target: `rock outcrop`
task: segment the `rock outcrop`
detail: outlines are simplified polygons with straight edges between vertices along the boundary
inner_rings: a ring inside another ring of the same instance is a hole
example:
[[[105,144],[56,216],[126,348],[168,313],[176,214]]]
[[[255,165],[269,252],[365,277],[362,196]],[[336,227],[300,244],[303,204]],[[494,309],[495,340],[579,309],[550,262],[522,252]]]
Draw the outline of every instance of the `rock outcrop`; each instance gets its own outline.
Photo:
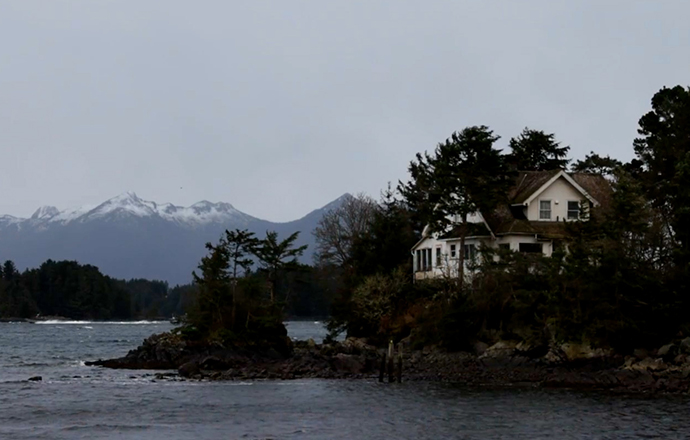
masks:
[[[421,350],[405,352],[403,356],[403,381],[448,381],[480,386],[526,386],[598,389],[638,392],[688,392],[690,388],[690,337],[652,351],[638,349],[625,358],[610,351],[579,344],[564,344],[552,346],[536,346],[522,342],[501,341],[491,346],[477,344],[475,353],[450,353],[431,347]],[[316,378],[367,378],[374,380],[378,375],[384,350],[369,345],[365,339],[349,338],[338,344],[317,344],[312,340],[295,342],[291,356],[283,356],[269,350],[264,352],[229,349],[218,344],[189,343],[176,335],[165,333],[147,338],[142,345],[122,358],[86,363],[90,365],[116,368],[177,370],[178,377],[207,380],[238,380]]]

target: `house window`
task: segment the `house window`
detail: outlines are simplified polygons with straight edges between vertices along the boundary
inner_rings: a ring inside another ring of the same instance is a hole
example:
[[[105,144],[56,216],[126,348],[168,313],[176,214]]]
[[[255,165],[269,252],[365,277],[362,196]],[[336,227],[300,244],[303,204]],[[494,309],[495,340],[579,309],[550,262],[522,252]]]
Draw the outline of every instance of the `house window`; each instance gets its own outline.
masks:
[[[539,208],[539,218],[542,220],[550,220],[551,218],[551,201],[549,200],[540,200]]]
[[[464,248],[464,257],[466,260],[470,260],[475,258],[476,252],[475,253],[476,248],[475,245],[471,244],[469,245],[465,245]]]
[[[453,244],[450,246],[450,250],[451,258],[456,258],[456,246],[457,245]]]
[[[519,251],[525,253],[543,253],[542,247],[542,243],[519,243]]]
[[[418,249],[416,252],[416,269],[418,272],[422,270],[421,255],[422,251]]]
[[[567,218],[573,220],[575,220],[579,218],[580,210],[580,203],[577,201],[568,201],[567,210]]]
[[[425,250],[427,255],[426,260],[426,265],[425,270],[427,271],[432,269],[432,250],[433,249],[429,248]]]
[[[442,248],[438,247],[436,249],[436,266],[440,266],[442,265],[441,254],[441,249]]]
[[[510,250],[510,244],[508,243],[502,243],[504,244],[499,244],[498,247],[501,250],[507,251]]]

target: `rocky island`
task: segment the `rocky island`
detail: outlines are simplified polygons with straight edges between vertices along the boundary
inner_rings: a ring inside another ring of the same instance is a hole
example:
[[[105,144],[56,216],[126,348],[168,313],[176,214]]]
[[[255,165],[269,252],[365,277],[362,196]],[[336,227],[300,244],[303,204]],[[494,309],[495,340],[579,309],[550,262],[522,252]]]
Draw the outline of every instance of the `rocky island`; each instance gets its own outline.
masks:
[[[652,351],[636,350],[633,355],[623,356],[604,350],[576,344],[563,344],[557,347],[536,347],[512,341],[501,341],[491,346],[481,343],[476,343],[474,352],[449,352],[431,347],[420,350],[403,351],[402,381],[444,381],[475,386],[518,386],[608,390],[624,392],[688,392],[690,388],[690,337]],[[142,345],[121,358],[88,362],[87,365],[111,368],[173,370],[177,372],[160,373],[159,377],[199,380],[244,380],[267,379],[287,380],[304,378],[353,379],[375,380],[379,378],[381,362],[385,351],[368,344],[364,338],[349,338],[342,342],[318,344],[312,340],[292,342],[291,353],[284,355],[273,349],[258,351],[225,348],[222,344],[193,343],[169,332],[148,337]]]

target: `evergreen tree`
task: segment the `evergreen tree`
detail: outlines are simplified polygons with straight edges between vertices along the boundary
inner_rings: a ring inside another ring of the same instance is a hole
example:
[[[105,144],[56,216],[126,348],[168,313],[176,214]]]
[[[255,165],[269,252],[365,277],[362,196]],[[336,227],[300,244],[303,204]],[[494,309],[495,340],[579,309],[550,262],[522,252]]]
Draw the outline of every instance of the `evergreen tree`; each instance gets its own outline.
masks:
[[[294,243],[299,236],[299,232],[294,233],[282,241],[279,242],[277,232],[273,231],[267,231],[265,239],[261,241],[260,245],[256,250],[256,255],[262,268],[266,274],[266,276],[269,287],[270,300],[273,305],[276,302],[275,293],[279,271],[294,269],[298,268],[297,258],[302,255],[307,248],[307,245],[294,247]]]
[[[669,89],[665,87],[654,95],[651,102],[653,108],[639,120],[639,137],[634,142],[634,149],[642,167],[642,177],[648,198],[660,211],[668,225],[669,231],[677,243],[676,259],[679,267],[682,271],[690,272],[687,266],[690,262],[690,88],[678,86]]]
[[[239,290],[238,285],[241,276],[245,276],[250,271],[254,261],[251,257],[255,255],[260,242],[256,237],[254,233],[247,230],[237,229],[233,231],[226,230],[225,235],[225,243],[229,260],[229,273],[230,277],[232,301],[231,322],[231,329],[235,329]]]
[[[577,172],[599,174],[608,178],[613,178],[616,170],[623,166],[622,162],[609,156],[601,156],[591,151],[590,154],[586,155],[585,159],[576,161],[572,166],[572,171]]]
[[[567,157],[570,146],[560,146],[560,143],[555,141],[555,135],[536,130],[525,128],[521,134],[509,141],[509,145],[512,151],[507,158],[510,164],[520,171],[541,171],[557,169],[565,169],[570,161]]]
[[[464,249],[465,238],[468,232],[468,216],[479,211],[486,212],[494,208],[497,204],[505,198],[512,179],[503,156],[493,146],[498,138],[487,126],[472,126],[455,133],[443,143],[438,144],[433,154],[418,154],[416,161],[411,162],[409,168],[411,179],[408,183],[399,185],[399,190],[410,209],[417,210],[429,226],[431,232],[442,233],[457,225],[460,239],[460,249]],[[458,281],[461,287],[464,280],[464,252],[459,252],[459,274]]]
[[[206,244],[206,248],[209,252],[208,256],[203,257],[198,267],[200,273],[193,272],[194,283],[198,286],[196,306],[193,312],[192,322],[204,333],[220,329],[225,327],[225,318],[230,288],[229,263],[229,255],[225,240],[221,239],[218,245],[214,245],[210,242]]]

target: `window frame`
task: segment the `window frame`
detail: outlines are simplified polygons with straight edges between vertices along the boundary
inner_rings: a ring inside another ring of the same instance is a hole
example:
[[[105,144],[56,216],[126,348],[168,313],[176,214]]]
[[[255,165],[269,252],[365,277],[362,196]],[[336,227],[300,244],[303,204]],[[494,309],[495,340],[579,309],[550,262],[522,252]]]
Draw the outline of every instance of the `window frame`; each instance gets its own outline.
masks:
[[[518,245],[518,251],[521,253],[531,253],[538,254],[536,253],[544,254],[544,243],[524,242],[520,242]],[[537,246],[539,250],[537,252]]]
[[[539,215],[539,220],[544,221],[551,221],[553,212],[553,207],[552,200],[550,199],[541,199],[540,198],[538,207]],[[548,212],[542,208],[542,203],[547,203],[549,204],[548,213],[548,217],[544,217],[542,213]]]
[[[567,201],[567,205],[566,218],[569,220],[578,220],[580,219],[580,215],[581,201],[569,200]],[[577,205],[577,209],[575,210],[571,210],[570,205],[572,203],[576,203]],[[571,212],[575,212],[576,213],[574,217],[571,217]]]

